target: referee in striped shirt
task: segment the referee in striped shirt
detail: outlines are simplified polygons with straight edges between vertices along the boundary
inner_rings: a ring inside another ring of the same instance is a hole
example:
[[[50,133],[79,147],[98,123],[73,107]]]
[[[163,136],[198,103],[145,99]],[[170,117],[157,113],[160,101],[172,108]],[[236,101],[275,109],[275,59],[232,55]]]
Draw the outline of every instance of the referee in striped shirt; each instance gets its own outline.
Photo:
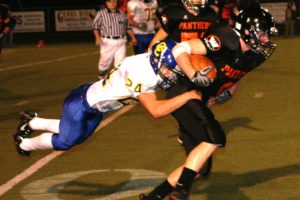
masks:
[[[112,62],[114,59],[114,65],[116,66],[120,64],[126,55],[126,31],[131,38],[131,44],[136,45],[137,43],[135,37],[131,29],[128,24],[127,18],[124,12],[117,9],[118,0],[106,0],[105,3],[106,7],[98,12],[95,17],[93,23],[93,32],[95,39],[95,44],[100,47],[100,57],[99,61],[98,66],[99,79],[103,78]]]

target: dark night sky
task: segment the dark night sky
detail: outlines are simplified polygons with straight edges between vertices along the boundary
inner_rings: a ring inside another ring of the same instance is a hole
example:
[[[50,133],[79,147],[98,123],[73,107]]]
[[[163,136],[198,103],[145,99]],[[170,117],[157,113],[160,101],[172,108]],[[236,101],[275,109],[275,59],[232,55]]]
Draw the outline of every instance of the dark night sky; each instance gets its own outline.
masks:
[[[43,7],[41,8],[47,7],[74,6],[81,6],[85,7],[98,5],[105,1],[103,0],[0,0],[1,3],[4,3],[10,6],[12,10],[15,9],[20,9],[23,7]]]
[[[10,6],[12,10],[17,10],[15,9],[21,10],[24,8],[36,8],[57,7],[91,7],[97,6],[104,2],[104,0],[0,0],[0,3],[4,3]],[[179,2],[182,0],[156,0],[159,2],[169,3],[174,2]],[[273,1],[271,2],[280,1],[285,1],[283,0],[259,0],[259,2],[268,2]],[[241,0],[244,1],[257,1],[255,0]]]

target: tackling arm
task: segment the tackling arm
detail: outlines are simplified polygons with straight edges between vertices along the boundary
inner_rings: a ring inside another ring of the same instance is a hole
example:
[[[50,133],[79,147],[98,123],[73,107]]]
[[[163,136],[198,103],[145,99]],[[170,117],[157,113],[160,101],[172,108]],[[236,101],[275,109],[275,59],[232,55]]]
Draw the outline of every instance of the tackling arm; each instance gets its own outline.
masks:
[[[138,98],[140,102],[150,113],[154,118],[157,118],[165,116],[169,114],[177,109],[186,103],[188,100],[195,99],[201,100],[201,94],[199,91],[193,90],[174,97],[170,99],[162,100],[158,100],[156,94],[154,93],[143,93],[138,96]]]

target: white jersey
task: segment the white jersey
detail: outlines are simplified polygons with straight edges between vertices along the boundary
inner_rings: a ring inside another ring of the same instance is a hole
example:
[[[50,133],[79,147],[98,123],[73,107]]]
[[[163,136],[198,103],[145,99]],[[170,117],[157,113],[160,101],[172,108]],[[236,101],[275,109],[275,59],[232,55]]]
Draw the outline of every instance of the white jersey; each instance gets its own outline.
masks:
[[[89,88],[86,95],[87,101],[91,107],[98,109],[101,112],[107,112],[118,109],[126,105],[137,103],[138,101],[136,97],[143,93],[149,93],[154,92],[158,79],[149,61],[149,54],[147,53],[137,55],[125,58],[121,65],[113,69],[106,77],[106,78],[92,84]]]
[[[134,21],[135,21],[138,23],[147,23],[147,28],[146,30],[142,30],[137,27],[132,27],[133,33],[136,34],[146,34],[155,33],[155,23],[154,21],[155,13],[158,7],[157,1],[155,0],[153,0],[149,3],[144,3],[143,1],[139,0],[130,0],[127,5],[127,10],[130,12],[132,12]]]

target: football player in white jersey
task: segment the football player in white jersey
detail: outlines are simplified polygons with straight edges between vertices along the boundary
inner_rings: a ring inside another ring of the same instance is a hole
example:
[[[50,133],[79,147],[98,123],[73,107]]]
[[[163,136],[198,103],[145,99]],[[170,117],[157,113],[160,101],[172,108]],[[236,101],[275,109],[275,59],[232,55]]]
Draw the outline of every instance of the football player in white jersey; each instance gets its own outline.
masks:
[[[159,23],[157,19],[155,14],[157,10],[158,6],[157,1],[155,0],[130,0],[127,5],[127,15],[129,24],[132,26],[132,29],[137,41],[137,45],[134,46],[134,50],[135,54],[139,54],[144,53],[147,49],[155,33],[155,28],[159,27]]]
[[[47,119],[38,117],[36,112],[25,111],[21,113],[20,123],[17,128],[16,132],[13,136],[18,154],[25,156],[29,156],[32,150],[52,149],[57,150],[66,150],[85,141],[94,131],[102,119],[105,113],[115,110],[127,105],[139,102],[156,118],[167,115],[181,106],[191,99],[201,99],[201,93],[194,91],[190,91],[167,100],[158,100],[155,91],[156,86],[166,89],[171,85],[175,84],[179,77],[183,75],[178,66],[171,52],[172,48],[177,44],[173,42],[165,40],[160,42],[153,46],[151,53],[146,53],[126,58],[121,65],[115,68],[103,79],[92,84],[85,84],[71,91],[64,101],[63,110],[60,120],[56,119]],[[29,135],[35,130],[40,130],[45,131],[40,135],[29,139]]]

